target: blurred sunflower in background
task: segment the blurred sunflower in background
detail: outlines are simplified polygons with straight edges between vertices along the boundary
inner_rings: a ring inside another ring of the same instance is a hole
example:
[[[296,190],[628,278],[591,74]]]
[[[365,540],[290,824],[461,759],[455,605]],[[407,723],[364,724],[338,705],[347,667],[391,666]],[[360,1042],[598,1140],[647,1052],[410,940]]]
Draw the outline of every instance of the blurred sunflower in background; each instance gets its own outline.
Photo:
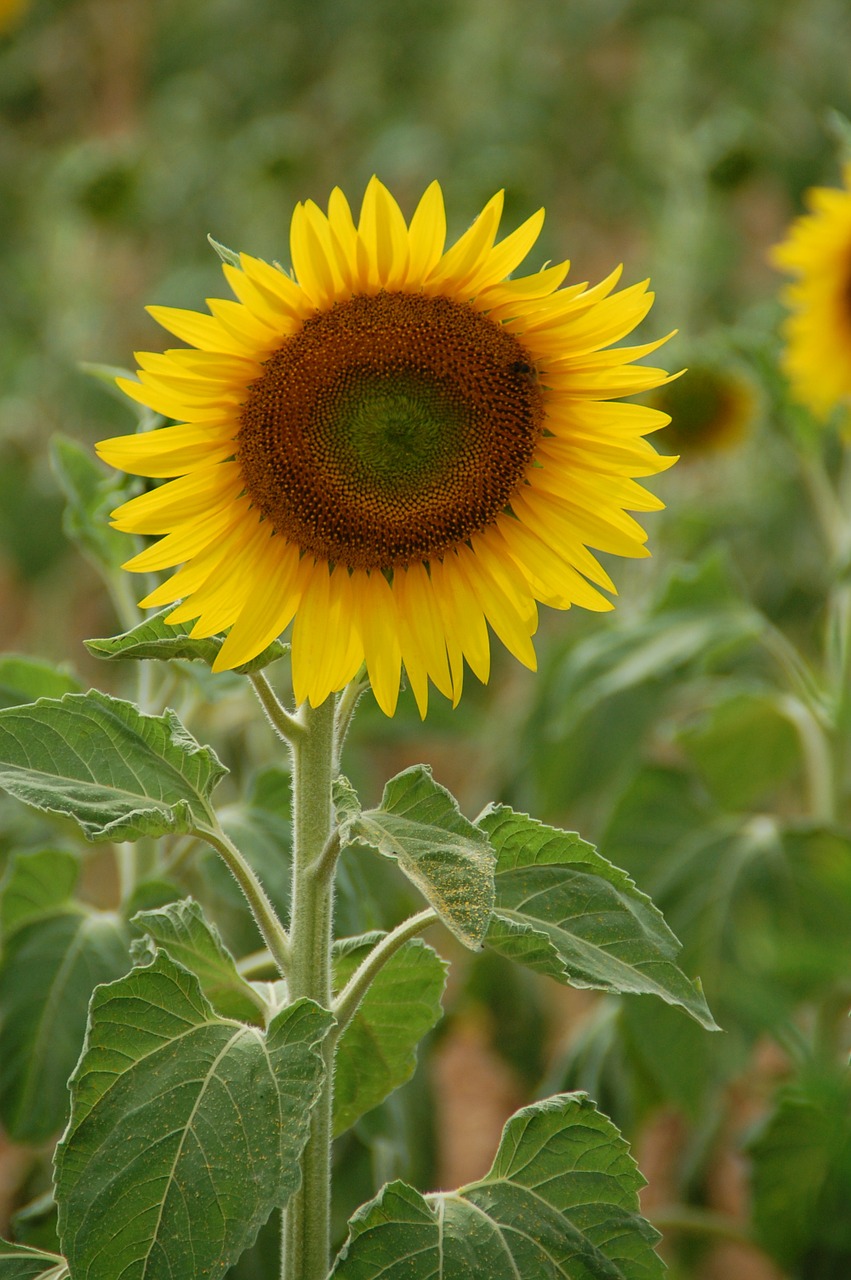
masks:
[[[757,398],[754,386],[744,374],[726,364],[698,360],[686,360],[687,370],[683,377],[671,381],[654,392],[651,399],[653,406],[670,416],[671,421],[665,432],[664,443],[685,461],[733,448],[743,440],[756,414]]]
[[[844,189],[814,187],[805,196],[811,211],[794,221],[785,240],[771,250],[773,264],[796,279],[785,290],[782,298],[791,311],[783,326],[786,345],[782,360],[795,399],[822,419],[851,396],[851,161],[844,168]]]
[[[0,34],[14,27],[29,6],[29,0],[0,0]]]
[[[644,437],[669,420],[659,409],[610,401],[662,385],[666,371],[633,363],[666,341],[612,348],[644,319],[654,299],[645,282],[614,293],[620,269],[601,283],[563,288],[568,262],[510,280],[541,232],[543,210],[497,242],[503,197],[496,194],[466,233],[447,250],[444,204],[439,184],[428,187],[408,225],[386,188],[375,178],[368,185],[357,223],[341,190],[331,192],[327,215],[312,202],[296,206],[291,225],[292,274],[243,253],[224,262],[224,274],[238,301],[209,300],[210,315],[154,306],[151,315],[191,347],[138,356],[139,380],[118,380],[127,395],[181,424],[100,443],[98,452],[113,466],[139,476],[177,478],[124,504],[112,516],[117,529],[165,536],[124,565],[140,573],[183,566],[141,602],[147,608],[182,602],[168,617],[174,624],[194,620],[193,637],[230,629],[215,666],[227,670],[250,660],[291,623],[294,696],[315,706],[352,679],[364,661],[381,709],[394,714],[403,663],[421,714],[426,712],[429,680],[456,704],[461,694],[464,659],[482,682],[489,678],[488,626],[521,662],[534,669],[538,601],[556,608],[610,609],[614,583],[589,548],[628,557],[646,556],[646,533],[628,512],[658,509],[663,504],[634,481],[668,467]]]

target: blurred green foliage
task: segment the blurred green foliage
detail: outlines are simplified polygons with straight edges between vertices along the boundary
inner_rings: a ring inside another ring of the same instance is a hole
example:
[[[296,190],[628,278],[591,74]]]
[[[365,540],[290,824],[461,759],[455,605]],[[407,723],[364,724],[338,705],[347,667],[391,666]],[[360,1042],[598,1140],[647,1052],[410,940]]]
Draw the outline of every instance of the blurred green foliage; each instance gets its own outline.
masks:
[[[586,1087],[642,1150],[662,1115],[681,1117],[680,1141],[647,1205],[671,1229],[666,1248],[675,1278],[709,1275],[719,1216],[797,1280],[843,1280],[851,1271],[851,1107],[845,1070],[851,965],[851,715],[848,704],[847,447],[789,406],[777,368],[777,282],[765,260],[809,184],[834,182],[842,130],[830,113],[851,116],[851,10],[845,0],[417,0],[32,0],[0,35],[0,645],[65,664],[61,671],[7,658],[0,669],[4,706],[89,680],[125,691],[130,678],[88,658],[80,641],[127,626],[136,583],[115,584],[120,538],[99,532],[122,487],[87,458],[93,440],[132,428],[133,419],[79,363],[131,364],[132,351],[169,342],[143,314],[145,303],[196,307],[225,288],[206,235],[285,264],[291,205],[341,184],[354,203],[375,171],[409,211],[432,177],[443,183],[452,231],[461,231],[497,187],[507,187],[506,226],[547,206],[540,259],[574,257],[573,279],[599,278],[623,259],[628,282],[650,275],[659,295],[647,336],[680,327],[665,359],[745,380],[750,410],[738,433],[691,452],[686,432],[670,433],[683,462],[654,485],[670,509],[651,526],[652,561],[615,566],[623,597],[611,618],[543,614],[536,676],[498,656],[488,690],[470,684],[457,712],[435,700],[423,727],[407,694],[393,722],[366,705],[353,733],[348,770],[367,799],[376,800],[387,773],[427,758],[471,813],[494,798],[578,829],[654,897],[687,949],[686,972],[700,975],[725,1036],[709,1036],[679,1013],[640,998],[555,1005],[547,984],[512,972],[495,956],[474,960],[450,993],[446,1025],[428,1046],[428,1062],[476,1010],[486,1011],[492,1045],[528,1096],[553,1086]],[[440,1147],[427,1073],[423,1072],[343,1140],[338,1221],[385,1178],[404,1173],[425,1187],[439,1176]],[[240,785],[263,754],[231,680],[191,673],[173,691],[200,738],[214,734]],[[287,892],[279,850],[289,826],[285,777],[266,768],[226,815],[277,901]],[[404,886],[347,858],[339,931],[390,925],[411,905]],[[216,859],[175,855],[235,946],[252,937],[243,904]],[[0,806],[0,854],[56,846],[68,833],[4,800]],[[716,1173],[729,1153],[748,1160],[749,1195],[718,1195]],[[50,1216],[41,1209],[19,1219],[19,1238],[50,1242]],[[272,1229],[238,1268],[242,1280],[263,1272]],[[96,860],[85,878],[92,898],[109,897],[110,876]],[[26,1168],[16,1202],[44,1190],[43,1163]],[[716,382],[696,418],[705,434],[713,405],[726,404]]]

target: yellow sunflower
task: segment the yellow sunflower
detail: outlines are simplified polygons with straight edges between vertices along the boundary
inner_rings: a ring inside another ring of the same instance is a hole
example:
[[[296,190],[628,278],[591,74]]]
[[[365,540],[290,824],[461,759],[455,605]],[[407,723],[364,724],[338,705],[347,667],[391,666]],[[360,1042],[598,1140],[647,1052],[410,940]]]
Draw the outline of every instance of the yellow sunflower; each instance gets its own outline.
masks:
[[[166,535],[123,566],[138,573],[182,567],[140,603],[146,608],[181,602],[168,618],[176,624],[196,619],[191,635],[202,638],[229,628],[215,668],[243,665],[292,624],[292,675],[295,699],[317,705],[352,679],[364,662],[377,700],[388,716],[395,711],[403,665],[423,716],[430,682],[456,704],[461,694],[464,659],[479,679],[487,682],[490,663],[488,626],[518,660],[534,670],[537,604],[607,610],[615,586],[588,547],[631,558],[646,555],[646,534],[628,512],[657,509],[663,504],[634,481],[669,466],[643,437],[669,420],[658,409],[610,402],[663,384],[666,371],[632,363],[661,344],[611,348],[642,320],[653,302],[645,282],[613,293],[620,270],[597,285],[562,288],[567,262],[510,280],[540,234],[543,210],[497,242],[503,196],[494,196],[467,232],[447,250],[443,193],[435,181],[422,196],[409,225],[384,185],[372,178],[356,222],[341,190],[331,192],[327,215],[311,201],[296,206],[289,236],[293,275],[245,253],[222,269],[238,301],[208,300],[209,314],[153,306],[153,318],[191,347],[138,355],[139,381],[118,380],[127,395],[180,424],[98,444],[100,455],[115,468],[146,477],[179,477],[128,502],[112,514],[115,527],[132,533]]]
[[[851,162],[844,169],[844,189],[814,188],[806,196],[811,212],[796,219],[784,241],[772,249],[773,264],[798,279],[784,290],[783,299],[792,312],[783,325],[786,344],[782,362],[796,400],[824,418],[835,406],[851,397]]]

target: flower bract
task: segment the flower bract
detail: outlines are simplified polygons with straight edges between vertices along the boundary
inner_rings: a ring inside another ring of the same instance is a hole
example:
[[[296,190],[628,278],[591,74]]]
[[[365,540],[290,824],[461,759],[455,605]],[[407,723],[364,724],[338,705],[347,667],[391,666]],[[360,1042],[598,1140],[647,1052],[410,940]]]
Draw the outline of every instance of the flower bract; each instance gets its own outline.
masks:
[[[844,169],[844,189],[815,188],[806,193],[810,212],[794,220],[785,240],[771,251],[774,264],[796,279],[784,290],[783,299],[791,311],[784,324],[785,349],[782,362],[796,400],[824,419],[837,405],[851,399],[851,162]]]
[[[543,210],[499,240],[502,194],[493,197],[470,228],[447,249],[443,195],[437,182],[428,187],[408,224],[385,186],[371,179],[357,221],[340,189],[333,190],[326,213],[311,201],[296,206],[290,227],[291,273],[244,253],[222,267],[236,300],[208,300],[209,314],[154,306],[151,315],[188,346],[138,357],[138,380],[119,380],[126,394],[178,424],[100,443],[100,456],[125,472],[169,481],[129,501],[112,514],[117,529],[160,537],[124,566],[138,572],[177,570],[141,602],[146,608],[177,604],[168,617],[201,637],[228,630],[215,667],[226,670],[247,662],[290,626],[294,696],[315,706],[350,681],[364,663],[378,703],[393,715],[404,669],[422,715],[430,683],[457,704],[465,662],[482,682],[489,678],[491,630],[522,663],[534,669],[537,605],[609,610],[614,585],[592,550],[628,557],[646,556],[646,533],[629,512],[657,509],[662,503],[635,482],[669,466],[644,437],[669,420],[663,412],[620,400],[666,382],[666,371],[634,362],[661,345],[615,346],[643,320],[653,301],[646,282],[616,291],[619,270],[599,284],[564,286],[567,262],[512,278],[540,234]]]

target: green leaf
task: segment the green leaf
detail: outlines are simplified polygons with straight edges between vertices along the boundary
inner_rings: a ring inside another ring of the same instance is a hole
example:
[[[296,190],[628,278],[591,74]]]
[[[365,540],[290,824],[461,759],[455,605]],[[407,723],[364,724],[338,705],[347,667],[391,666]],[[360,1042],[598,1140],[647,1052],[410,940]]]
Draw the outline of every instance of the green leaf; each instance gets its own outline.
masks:
[[[145,619],[128,631],[117,636],[86,640],[84,645],[92,655],[103,659],[164,660],[177,659],[201,661],[212,667],[225,638],[219,635],[203,639],[192,639],[186,629],[168,624],[165,620],[169,612],[174,610],[170,607]],[[235,669],[240,673],[247,674],[260,670],[285,655],[289,649],[289,645],[275,639],[267,648],[249,662]]]
[[[13,1244],[0,1239],[0,1280],[66,1280],[69,1274],[67,1263],[61,1256],[25,1246]]]
[[[565,1094],[525,1107],[507,1122],[493,1166],[484,1179],[453,1192],[423,1195],[401,1182],[389,1183],[373,1201],[361,1207],[349,1222],[350,1233],[332,1271],[335,1280],[476,1280],[517,1280],[544,1276],[554,1280],[657,1280],[665,1268],[653,1247],[659,1235],[638,1213],[638,1191],[644,1182],[620,1134],[583,1094]]]
[[[610,864],[577,835],[552,828],[504,806],[492,806],[478,819],[497,853],[496,894],[493,917],[487,935],[486,944],[511,959],[567,984],[618,993],[650,993],[685,1010],[706,1028],[717,1029],[698,984],[689,981],[674,962],[680,945],[651,901],[638,890],[627,875]]]
[[[821,1075],[796,1083],[780,1096],[777,1107],[748,1147],[753,1164],[754,1220],[759,1238],[769,1254],[798,1275],[814,1280],[851,1274],[851,1078],[848,1073]]]
[[[265,1003],[250,984],[240,975],[233,957],[226,949],[215,926],[207,922],[199,904],[190,898],[155,910],[141,911],[132,918],[171,959],[181,964],[197,977],[204,995],[221,1016],[253,1023],[264,1023]]]
[[[125,924],[113,914],[94,911],[70,900],[77,874],[77,862],[70,854],[45,851],[15,857],[5,880],[0,905],[4,934],[3,954],[0,963],[0,1117],[9,1134],[18,1141],[41,1142],[62,1128],[68,1113],[67,1080],[79,1056],[83,1042],[89,998],[95,985],[113,980],[128,970],[128,936]]]
[[[22,655],[8,654],[0,658],[0,709],[34,701],[41,697],[59,698],[66,693],[79,692],[81,687],[78,681],[71,675],[47,662]]]
[[[111,511],[127,498],[126,482],[114,473],[110,473],[91,451],[70,438],[57,433],[51,441],[51,461],[66,499],[63,527],[67,537],[99,568],[114,572],[133,553],[134,543],[130,537],[111,528],[109,518]]]
[[[778,708],[776,698],[762,691],[748,692],[740,691],[712,707],[700,722],[682,733],[679,740],[717,802],[733,810],[764,803],[767,796],[786,782],[799,765],[800,744],[797,732]]]
[[[70,852],[59,850],[43,850],[34,852],[18,854],[11,860],[0,887],[0,941],[5,945],[16,930],[31,922],[54,914],[70,900],[79,877],[80,865],[78,859]]]
[[[0,711],[0,785],[15,797],[39,809],[75,818],[89,840],[131,840],[173,832],[184,833],[213,821],[208,796],[226,771],[210,748],[199,746],[170,709],[159,717],[143,716],[134,705],[92,690],[83,695],[67,695],[59,700],[42,699],[30,705]]]
[[[286,1204],[299,1182],[299,1160],[323,1077],[321,1046],[332,1016],[310,1001],[300,1000],[277,1013],[267,1031],[217,1016],[194,976],[159,951],[153,963],[94,993],[85,1050],[71,1081],[72,1113],[68,1130],[56,1152],[56,1184],[60,1237],[74,1275],[94,1280],[199,1276],[216,1280],[252,1242],[274,1207]]]
[[[447,965],[430,946],[418,939],[407,942],[387,961],[372,983],[357,1012],[340,1039],[335,1063],[334,1124],[336,1137],[410,1078],[416,1066],[416,1046],[442,1015],[441,999],[446,979]],[[340,991],[383,934],[374,933],[338,941],[334,949],[335,990]]]
[[[493,877],[494,855],[487,837],[462,815],[453,796],[433,780],[429,767],[420,765],[405,770],[387,783],[379,808],[360,812],[353,790],[344,782],[337,788],[336,801],[342,817],[343,842],[358,842],[374,847],[379,853],[394,860],[435,909],[444,923],[465,946],[475,949],[482,944],[493,905]]]

